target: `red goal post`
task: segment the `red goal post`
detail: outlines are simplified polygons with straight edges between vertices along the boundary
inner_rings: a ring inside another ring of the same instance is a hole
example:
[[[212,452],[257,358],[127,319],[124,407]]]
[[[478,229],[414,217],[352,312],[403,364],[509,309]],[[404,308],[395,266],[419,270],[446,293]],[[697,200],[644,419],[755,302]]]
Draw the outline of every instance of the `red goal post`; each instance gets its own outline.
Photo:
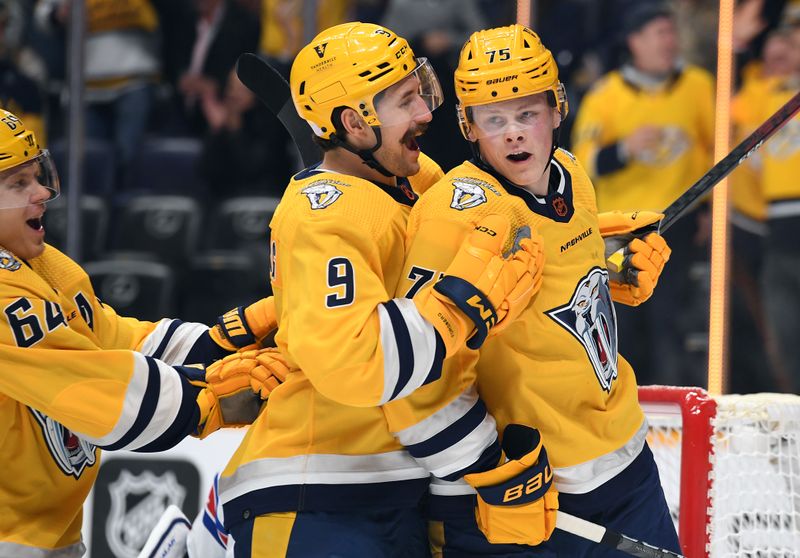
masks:
[[[648,442],[655,456],[668,504],[679,533],[683,552],[688,558],[710,557],[777,557],[800,556],[800,396],[784,394],[767,394],[710,396],[703,389],[665,386],[644,386],[639,388],[639,398],[649,423]]]

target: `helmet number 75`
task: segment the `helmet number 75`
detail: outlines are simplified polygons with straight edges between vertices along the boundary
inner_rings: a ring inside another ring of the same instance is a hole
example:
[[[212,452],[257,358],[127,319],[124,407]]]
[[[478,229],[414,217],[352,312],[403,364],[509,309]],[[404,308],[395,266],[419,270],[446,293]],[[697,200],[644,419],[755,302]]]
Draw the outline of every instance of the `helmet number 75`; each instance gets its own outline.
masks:
[[[505,61],[510,59],[510,48],[501,48],[503,49],[491,50],[486,51],[486,53],[489,57],[489,63],[494,63],[495,60],[500,61]]]

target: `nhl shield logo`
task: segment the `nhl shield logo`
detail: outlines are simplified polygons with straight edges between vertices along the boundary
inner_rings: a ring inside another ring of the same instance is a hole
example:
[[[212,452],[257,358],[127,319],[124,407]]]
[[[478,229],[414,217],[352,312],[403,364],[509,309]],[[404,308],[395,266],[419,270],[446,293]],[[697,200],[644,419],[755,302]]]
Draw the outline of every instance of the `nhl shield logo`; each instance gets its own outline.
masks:
[[[8,270],[13,272],[21,268],[21,263],[17,260],[13,254],[4,249],[0,249],[0,269]]]
[[[574,336],[584,347],[600,384],[606,392],[610,392],[614,380],[617,376],[617,339],[616,316],[608,284],[608,271],[595,266],[585,277],[580,280],[570,301],[566,304],[546,312],[550,317]]]
[[[152,529],[167,507],[172,504],[181,507],[186,494],[185,488],[179,484],[173,472],[169,471],[158,477],[150,471],[144,471],[140,475],[136,475],[127,470],[122,470],[117,480],[108,485],[110,500],[110,509],[105,525],[106,539],[111,550],[116,558],[137,558]]]
[[[457,178],[452,181],[454,189],[453,196],[450,207],[457,210],[462,210],[472,208],[487,202],[486,192],[483,187],[484,183],[481,181],[465,177],[466,178]]]
[[[338,189],[334,183],[330,181],[316,181],[301,190],[301,194],[307,195],[313,210],[324,209],[332,204],[342,195],[342,191]]]
[[[78,437],[62,425],[51,418],[36,410],[30,409],[40,426],[47,447],[57,465],[66,475],[70,475],[76,478],[80,477],[85,468],[90,467],[97,461],[96,446]]]

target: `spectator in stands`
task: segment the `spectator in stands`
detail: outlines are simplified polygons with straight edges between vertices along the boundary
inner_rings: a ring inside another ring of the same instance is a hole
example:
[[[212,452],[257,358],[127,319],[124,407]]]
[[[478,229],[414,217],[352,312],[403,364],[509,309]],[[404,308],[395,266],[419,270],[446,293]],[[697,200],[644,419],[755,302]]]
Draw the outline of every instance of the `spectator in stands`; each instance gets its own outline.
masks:
[[[176,49],[173,65],[177,73],[174,77],[181,112],[184,116],[182,130],[189,135],[203,135],[209,128],[202,106],[202,99],[212,94],[220,96],[227,85],[229,73],[234,66],[239,55],[245,52],[254,52],[258,46],[259,36],[259,24],[254,15],[232,0],[193,0],[194,13],[173,31],[180,36],[172,41]]]
[[[417,56],[428,58],[437,74],[441,76],[450,76],[455,71],[459,50],[473,32],[487,27],[476,0],[390,0],[381,24],[407,38]],[[469,148],[462,142],[452,142],[452,132],[458,128],[455,106],[456,98],[452,79],[441,79],[445,109],[439,112],[420,141],[421,149],[447,171],[470,157]]]
[[[21,2],[14,0],[0,0],[0,108],[19,115],[39,140],[41,145],[46,145],[46,138],[43,112],[43,101],[42,92],[37,82],[25,73],[19,59],[24,23]]]
[[[154,88],[159,76],[160,66],[158,48],[158,16],[150,0],[95,0],[87,3],[87,33],[85,47],[85,67],[87,112],[86,131],[88,136],[113,142],[117,160],[118,173],[122,178],[131,166],[144,136],[153,102]],[[43,29],[51,30],[68,26],[71,0],[39,0],[36,13],[37,21]]]
[[[729,176],[732,204],[731,218],[732,232],[731,353],[730,389],[737,394],[780,390],[785,391],[791,388],[789,376],[775,344],[775,336],[765,319],[764,302],[759,286],[763,273],[763,247],[767,231],[766,219],[767,207],[761,182],[762,154],[760,150],[754,154]],[[772,31],[765,41],[761,59],[748,64],[742,72],[742,87],[733,99],[731,116],[734,126],[736,143],[741,141],[762,123],[762,101],[791,71],[791,45],[788,29]]]
[[[791,391],[796,392],[800,389],[800,347],[797,342],[800,331],[800,317],[796,310],[800,304],[800,249],[796,240],[800,234],[800,184],[797,179],[800,169],[800,122],[796,118],[791,120],[762,148],[760,175],[761,190],[767,205],[767,233],[764,245],[764,264],[762,282],[762,291],[768,323],[776,336],[779,354],[785,368],[791,375],[792,384]],[[800,90],[800,24],[794,24],[787,32],[789,51],[789,74],[774,80],[752,104],[754,122],[762,122]]]
[[[273,128],[280,125],[269,112],[241,82],[232,69],[226,87],[221,98],[209,90],[201,98],[202,111],[210,129],[205,139],[201,168],[212,195],[218,199],[241,194],[252,194],[282,196],[283,186],[288,180],[294,169],[288,164],[289,158],[286,140],[281,143],[274,143],[275,134]]]
[[[577,156],[594,180],[599,211],[663,210],[710,167],[713,142],[713,82],[707,71],[682,63],[678,56],[677,30],[672,12],[663,4],[644,3],[636,6],[627,14],[624,23],[629,59],[620,69],[610,72],[584,98],[575,123],[573,144]],[[659,292],[647,303],[635,309],[618,308],[620,339],[624,340],[619,352],[626,354],[640,377],[640,383],[658,383],[702,382],[702,377],[686,377],[681,319],[687,313],[674,311],[686,306],[692,297],[688,273],[695,253],[698,230],[698,216],[687,215],[667,232],[665,237],[673,248],[673,264],[661,279]]]

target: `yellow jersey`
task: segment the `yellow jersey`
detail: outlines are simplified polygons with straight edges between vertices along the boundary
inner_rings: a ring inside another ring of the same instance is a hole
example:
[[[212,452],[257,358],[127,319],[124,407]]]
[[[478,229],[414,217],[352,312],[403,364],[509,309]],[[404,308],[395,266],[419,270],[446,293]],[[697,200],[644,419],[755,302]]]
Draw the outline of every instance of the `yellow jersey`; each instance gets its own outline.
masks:
[[[220,478],[220,492],[227,524],[273,512],[300,510],[334,510],[416,507],[428,486],[429,470],[410,455],[390,432],[381,406],[408,396],[439,377],[444,356],[444,347],[432,325],[422,318],[411,300],[394,296],[404,267],[407,217],[418,198],[416,193],[442,177],[441,168],[425,156],[421,156],[421,171],[408,181],[398,178],[398,186],[389,186],[313,167],[292,178],[271,222],[271,278],[279,327],[274,340],[293,370],[270,395],[268,411],[258,416]],[[494,422],[483,425],[483,439],[469,438],[473,462],[491,445],[497,446]],[[443,463],[442,474],[451,466]]]
[[[800,216],[800,186],[797,182],[797,175],[800,168],[800,118],[796,115],[763,145],[761,157],[761,182],[763,194],[768,204],[768,219]],[[759,123],[764,121],[797,93],[800,80],[787,78],[773,82],[757,106],[757,116]]]
[[[479,351],[464,349],[445,361],[442,380],[422,388],[408,399],[387,404],[387,418],[392,429],[406,435],[425,428],[415,424],[416,417],[408,412],[409,402],[429,391],[428,402],[440,401],[439,406],[430,404],[433,419],[443,413],[453,413],[451,402],[474,382],[500,433],[510,423],[526,424],[540,429],[554,471],[556,485],[561,492],[582,493],[597,487],[625,468],[641,452],[646,432],[644,416],[638,403],[636,380],[631,366],[617,354],[616,318],[608,284],[603,241],[600,235],[593,187],[587,175],[571,154],[560,148],[551,162],[549,194],[540,198],[508,182],[488,168],[468,161],[452,170],[416,203],[409,219],[409,253],[397,293],[410,293],[423,286],[421,275],[433,282],[450,263],[465,235],[487,214],[508,215],[514,231],[527,228],[543,234],[545,255],[542,287],[520,317],[503,332],[490,336]],[[432,493],[440,495],[458,495],[472,491],[466,483],[445,483],[433,478]]]
[[[596,186],[598,211],[620,210],[626,212],[641,210],[662,211],[681,194],[711,166],[713,149],[713,81],[707,71],[688,65],[658,90],[643,90],[625,79],[620,71],[612,71],[593,87],[582,101],[573,132],[574,153],[585,166]],[[663,135],[659,147],[634,160],[625,161],[620,158],[618,143],[644,125],[658,126]]]
[[[0,377],[0,455],[4,470],[0,480],[0,556],[73,558],[84,555],[81,540],[82,505],[98,473],[99,448],[159,451],[171,446],[196,428],[199,414],[195,401],[197,391],[169,363],[202,362],[212,352],[206,326],[165,319],[155,324],[121,317],[97,299],[87,275],[76,263],[54,248],[46,245],[44,254],[25,263],[6,250],[0,250],[0,358],[3,362]]]

